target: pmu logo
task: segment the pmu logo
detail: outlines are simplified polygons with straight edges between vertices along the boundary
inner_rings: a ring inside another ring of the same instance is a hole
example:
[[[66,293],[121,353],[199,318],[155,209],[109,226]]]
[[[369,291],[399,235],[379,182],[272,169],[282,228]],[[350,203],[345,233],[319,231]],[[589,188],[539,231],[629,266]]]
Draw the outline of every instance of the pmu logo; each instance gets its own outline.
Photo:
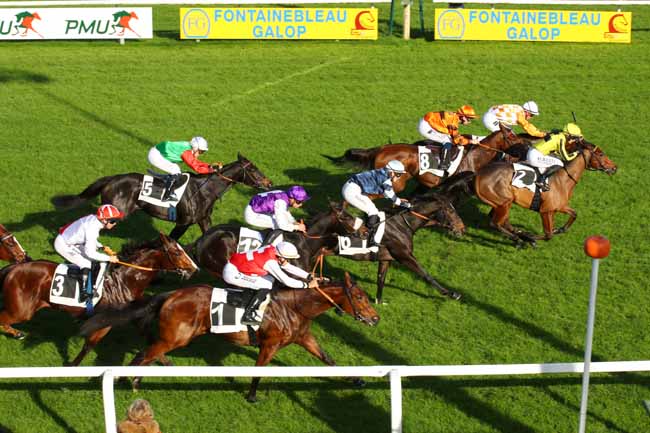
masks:
[[[355,27],[351,31],[351,35],[362,37],[365,36],[373,36],[377,28],[376,23],[376,19],[373,15],[371,11],[365,10],[358,13],[355,18]]]
[[[195,8],[187,11],[183,17],[182,22],[182,27],[184,38],[208,38],[210,31],[210,20],[208,14],[202,9]]]
[[[628,39],[631,27],[630,23],[627,19],[623,13],[619,13],[612,16],[609,21],[608,26],[608,32],[604,32],[604,38],[611,40],[626,40]]]
[[[16,21],[17,23],[14,27],[16,32],[12,35],[17,35],[20,31],[20,29],[24,29],[20,35],[22,37],[28,36],[28,32],[31,31],[36,34],[42,38],[44,37],[33,27],[33,20],[41,20],[41,18],[37,12],[31,13],[26,11],[20,13],[16,15]]]
[[[446,10],[441,13],[436,24],[436,39],[452,39],[456,40],[462,38],[464,33],[465,28],[464,17],[458,10]]]

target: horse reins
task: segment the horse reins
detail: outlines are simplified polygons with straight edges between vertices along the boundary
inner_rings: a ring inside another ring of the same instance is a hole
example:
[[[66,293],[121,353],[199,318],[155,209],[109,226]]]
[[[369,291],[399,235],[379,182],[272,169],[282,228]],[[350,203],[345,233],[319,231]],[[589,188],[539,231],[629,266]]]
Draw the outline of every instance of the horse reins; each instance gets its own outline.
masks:
[[[314,288],[326,299],[339,311],[342,313],[349,314],[356,318],[360,316],[352,300],[347,286],[343,282],[343,288],[346,295],[352,307],[354,314],[348,313],[328,295],[322,290],[318,286]],[[314,278],[316,269],[320,264],[320,278],[324,277],[323,276],[323,271],[324,255],[322,252],[318,257],[312,269],[311,274]]]

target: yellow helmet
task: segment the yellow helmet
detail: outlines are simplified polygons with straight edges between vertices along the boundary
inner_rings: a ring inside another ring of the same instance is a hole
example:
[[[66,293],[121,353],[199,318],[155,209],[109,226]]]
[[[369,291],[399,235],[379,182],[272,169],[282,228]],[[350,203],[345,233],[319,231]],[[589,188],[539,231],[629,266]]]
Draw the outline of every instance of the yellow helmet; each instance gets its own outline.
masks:
[[[583,137],[581,129],[577,124],[573,123],[567,123],[564,128],[564,132],[571,135],[579,137]]]
[[[459,108],[457,112],[458,114],[468,118],[476,118],[478,117],[474,109],[471,105],[463,105],[463,106]]]

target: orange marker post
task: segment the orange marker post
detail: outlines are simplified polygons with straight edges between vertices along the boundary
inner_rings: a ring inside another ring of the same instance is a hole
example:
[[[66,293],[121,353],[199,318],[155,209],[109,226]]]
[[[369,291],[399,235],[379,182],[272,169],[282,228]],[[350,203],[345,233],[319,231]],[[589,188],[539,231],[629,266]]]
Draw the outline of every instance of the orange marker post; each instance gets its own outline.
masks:
[[[589,236],[584,243],[584,250],[586,254],[592,258],[592,264],[590,290],[585,348],[583,376],[579,426],[579,433],[585,433],[586,425],[586,418],[588,397],[589,377],[592,348],[593,331],[595,316],[596,297],[598,277],[599,261],[609,255],[610,249],[610,242],[606,237],[600,236]]]

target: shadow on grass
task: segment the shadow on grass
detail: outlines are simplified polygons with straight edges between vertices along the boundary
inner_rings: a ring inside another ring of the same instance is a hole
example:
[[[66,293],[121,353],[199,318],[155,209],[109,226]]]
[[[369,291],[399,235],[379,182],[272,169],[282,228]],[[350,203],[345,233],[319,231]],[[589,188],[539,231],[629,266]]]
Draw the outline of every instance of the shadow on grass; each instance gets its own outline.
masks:
[[[22,70],[14,69],[0,68],[0,84],[12,82],[44,83],[49,83],[52,81],[48,75]]]
[[[52,420],[60,427],[67,432],[72,433],[77,432],[67,423],[65,419],[60,416],[56,411],[47,406],[47,405],[43,400],[41,396],[42,388],[36,386],[29,391],[31,397],[34,403]]]

